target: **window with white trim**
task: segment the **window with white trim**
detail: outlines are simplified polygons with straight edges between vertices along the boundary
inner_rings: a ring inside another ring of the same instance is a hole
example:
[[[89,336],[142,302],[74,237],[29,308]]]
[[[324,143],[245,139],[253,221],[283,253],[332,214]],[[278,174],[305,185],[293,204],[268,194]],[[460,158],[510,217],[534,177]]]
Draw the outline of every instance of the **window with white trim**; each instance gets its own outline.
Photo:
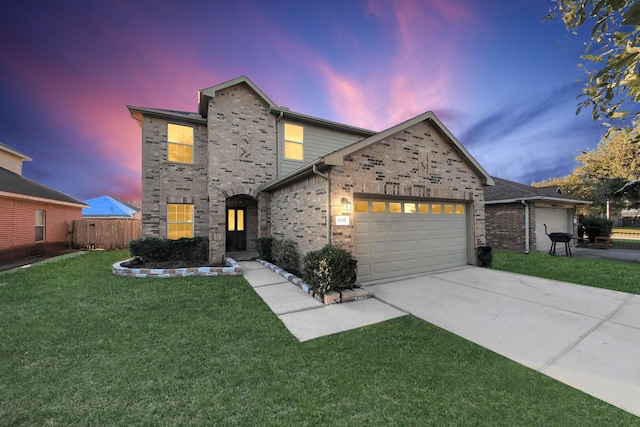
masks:
[[[168,159],[171,162],[186,163],[193,163],[193,141],[194,139],[192,127],[168,123],[167,127],[168,143]]]
[[[284,158],[290,160],[304,160],[304,128],[301,126],[288,123],[284,123]]]
[[[173,240],[184,238],[193,238],[193,204],[167,204],[167,238]]]
[[[44,241],[45,239],[46,211],[37,209],[35,212],[35,241]]]

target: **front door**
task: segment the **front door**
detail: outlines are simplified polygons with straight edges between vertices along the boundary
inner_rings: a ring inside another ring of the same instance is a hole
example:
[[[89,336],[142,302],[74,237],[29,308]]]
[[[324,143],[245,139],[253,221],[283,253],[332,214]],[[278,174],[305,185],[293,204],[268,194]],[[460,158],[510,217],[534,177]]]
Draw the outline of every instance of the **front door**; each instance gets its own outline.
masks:
[[[246,213],[246,208],[242,207],[243,208],[227,208],[227,221],[226,244],[226,251],[246,251],[246,229],[245,225]]]

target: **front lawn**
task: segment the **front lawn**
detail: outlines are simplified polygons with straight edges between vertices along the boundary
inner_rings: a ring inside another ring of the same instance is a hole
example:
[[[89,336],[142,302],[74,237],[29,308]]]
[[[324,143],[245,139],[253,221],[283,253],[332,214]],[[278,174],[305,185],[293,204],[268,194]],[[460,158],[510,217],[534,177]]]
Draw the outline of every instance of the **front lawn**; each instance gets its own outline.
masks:
[[[0,275],[0,425],[240,425],[244,426],[321,425],[341,426],[470,425],[510,426],[545,425],[640,425],[639,418],[411,316],[331,336],[300,343],[286,329],[242,277],[200,277],[161,279],[140,279],[115,276],[110,273],[111,263],[128,257],[125,251],[94,253]],[[505,266],[507,258],[497,253],[496,266]]]
[[[533,251],[528,254],[506,251],[493,251],[493,269],[501,270],[573,283],[631,293],[640,294],[640,263],[619,262],[606,260],[599,260],[561,256],[550,256],[547,252]]]

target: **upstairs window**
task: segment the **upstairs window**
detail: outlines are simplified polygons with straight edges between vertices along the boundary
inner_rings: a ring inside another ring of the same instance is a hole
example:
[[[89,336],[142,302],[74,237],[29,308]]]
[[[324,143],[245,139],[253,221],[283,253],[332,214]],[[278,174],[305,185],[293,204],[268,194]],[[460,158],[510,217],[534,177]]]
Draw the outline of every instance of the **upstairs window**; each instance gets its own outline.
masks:
[[[193,205],[189,204],[168,204],[167,207],[167,238],[173,240],[184,238],[193,238]]]
[[[44,210],[35,210],[35,241],[45,241],[45,234],[46,214]]]
[[[193,163],[193,129],[192,127],[173,124],[169,123],[168,126],[168,159],[170,162]]]
[[[304,136],[304,130],[302,126],[285,123],[284,126],[284,155],[285,159],[294,160],[304,160],[304,152],[303,148]]]

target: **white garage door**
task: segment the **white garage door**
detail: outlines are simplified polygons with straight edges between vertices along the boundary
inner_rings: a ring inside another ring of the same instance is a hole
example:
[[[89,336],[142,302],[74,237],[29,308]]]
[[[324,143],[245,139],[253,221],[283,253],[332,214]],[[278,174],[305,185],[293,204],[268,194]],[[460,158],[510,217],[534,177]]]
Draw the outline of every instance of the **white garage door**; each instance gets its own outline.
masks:
[[[551,241],[545,233],[544,223],[547,225],[547,229],[549,234],[553,232],[561,232],[572,233],[569,217],[569,211],[565,208],[543,208],[537,207],[535,211],[536,223],[536,249],[540,251],[549,251],[551,245]]]
[[[366,281],[418,273],[459,266],[467,265],[467,205],[463,202],[458,203],[431,201],[408,201],[365,199],[356,199],[354,203],[355,225],[355,255],[358,261],[358,281]]]

